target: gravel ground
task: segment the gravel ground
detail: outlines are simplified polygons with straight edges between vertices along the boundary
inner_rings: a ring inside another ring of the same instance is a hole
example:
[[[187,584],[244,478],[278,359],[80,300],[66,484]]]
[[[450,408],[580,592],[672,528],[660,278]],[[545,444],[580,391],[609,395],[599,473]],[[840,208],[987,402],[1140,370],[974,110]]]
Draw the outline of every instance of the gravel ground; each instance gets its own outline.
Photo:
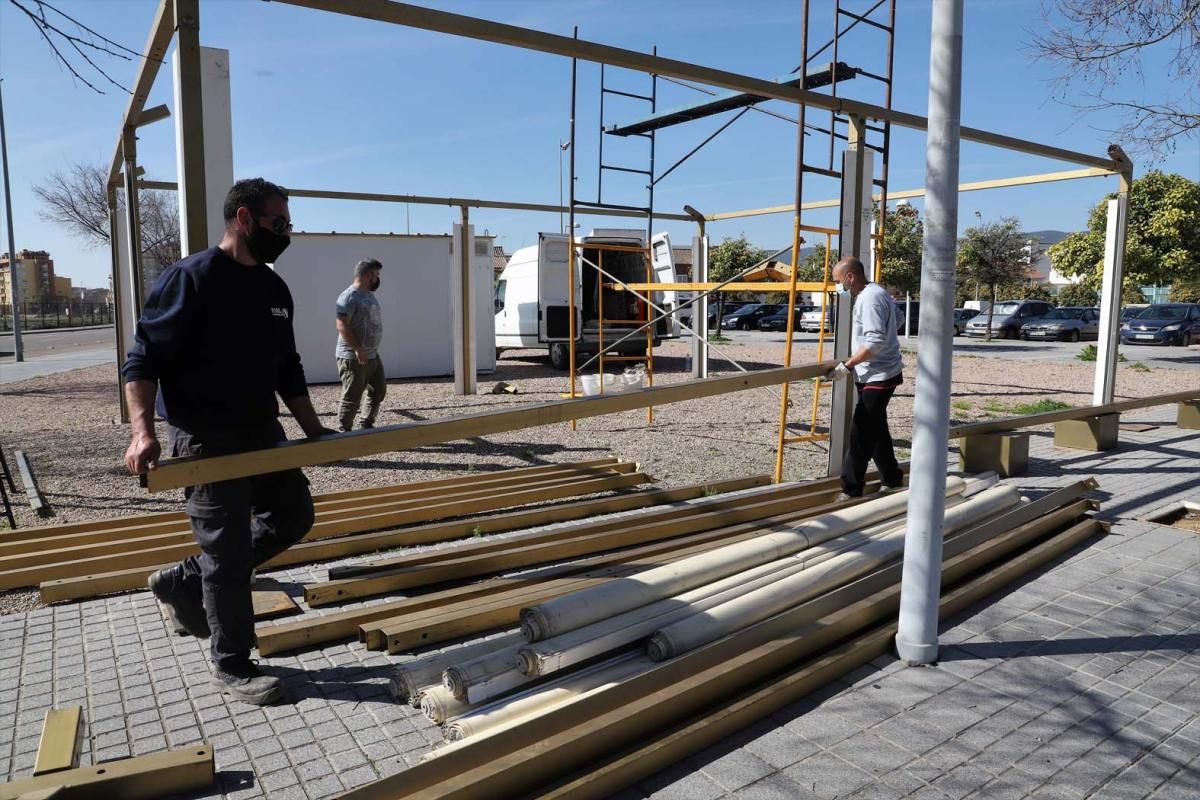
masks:
[[[315,492],[319,492],[614,455],[637,462],[664,487],[773,472],[779,406],[776,391],[756,390],[659,407],[649,425],[644,410],[578,421],[575,432],[566,425],[554,425],[362,458],[306,470]],[[16,511],[18,527],[180,509],[181,491],[149,495],[127,474],[120,461],[129,436],[120,422],[113,366],[101,366],[0,386],[0,446],[25,449],[54,515],[51,520],[38,519],[18,494]],[[1090,401],[1094,364],[1058,364],[960,356],[955,359],[952,415],[955,423],[1018,413],[1020,405],[1050,401],[1082,406]],[[494,374],[479,381],[480,393],[502,380],[519,387],[518,395],[455,396],[450,379],[393,380],[379,423],[393,424],[557,399],[566,386],[566,374],[550,369],[542,351],[507,351]],[[1176,391],[1194,380],[1195,370],[1158,368],[1146,371],[1119,367],[1118,396],[1138,397]],[[907,456],[911,434],[914,356],[905,355],[907,379],[891,404],[892,431],[901,457]],[[785,477],[798,480],[823,474],[827,458],[824,443],[805,443],[788,449]],[[687,379],[688,342],[671,342],[655,352],[655,378],[659,384]],[[780,345],[729,343],[719,346],[751,371],[781,364]],[[312,386],[313,402],[328,426],[333,424],[340,386]],[[810,382],[792,386],[793,421],[807,421],[813,400]],[[0,593],[0,614],[36,606],[35,592]],[[797,346],[793,358],[795,364],[815,359],[815,347]],[[711,374],[725,374],[728,365],[714,357]],[[290,436],[300,436],[290,418],[284,420]]]

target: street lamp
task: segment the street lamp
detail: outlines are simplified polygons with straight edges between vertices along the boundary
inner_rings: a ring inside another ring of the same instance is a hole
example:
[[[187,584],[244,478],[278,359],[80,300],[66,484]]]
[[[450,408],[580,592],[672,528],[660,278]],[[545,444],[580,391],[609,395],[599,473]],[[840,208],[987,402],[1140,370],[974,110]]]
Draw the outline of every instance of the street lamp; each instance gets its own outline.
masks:
[[[563,206],[563,153],[571,147],[571,143],[568,141],[559,141],[559,172],[558,176],[559,196],[560,218],[560,234],[565,233],[565,227],[562,208]]]

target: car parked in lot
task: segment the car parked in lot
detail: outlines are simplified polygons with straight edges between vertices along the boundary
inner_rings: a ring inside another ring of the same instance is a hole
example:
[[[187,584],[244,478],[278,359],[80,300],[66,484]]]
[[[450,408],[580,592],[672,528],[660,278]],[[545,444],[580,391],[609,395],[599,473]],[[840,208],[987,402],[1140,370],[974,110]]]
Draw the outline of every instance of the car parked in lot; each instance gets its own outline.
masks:
[[[1054,309],[1054,305],[1048,302],[1036,300],[1011,300],[996,303],[992,310],[991,331],[992,335],[1001,338],[1017,338],[1021,328],[1024,324],[1041,318]],[[987,335],[988,316],[987,312],[982,312],[967,323],[966,334],[970,337],[983,337]]]
[[[764,331],[786,331],[787,325],[787,310],[785,306],[777,312],[761,318],[758,322],[758,329]],[[799,330],[803,314],[809,311],[819,311],[818,306],[797,304],[794,309],[794,316],[793,330]]]
[[[1121,307],[1120,321],[1124,322],[1135,317],[1147,308],[1149,304],[1132,304]]]
[[[1065,340],[1075,342],[1085,339],[1099,339],[1099,309],[1084,307],[1060,307],[1053,310],[1038,320],[1025,323],[1021,328],[1020,334],[1022,339]]]
[[[954,336],[961,336],[965,330],[966,324],[981,312],[976,309],[971,309],[961,308],[959,309],[954,309],[954,320],[953,324],[954,328]]]
[[[820,309],[814,309],[803,313],[800,320],[799,329],[803,332],[819,332],[823,329],[828,332],[833,332],[834,319],[833,306],[829,305],[824,312],[824,318],[822,321],[822,313]]]
[[[1200,304],[1154,304],[1145,308],[1135,317],[1125,320],[1121,326],[1120,337],[1122,344],[1154,344],[1186,346],[1200,341]]]
[[[728,330],[757,330],[758,320],[776,313],[783,308],[776,304],[748,304],[731,313],[723,316],[721,322],[721,329]]]
[[[742,301],[720,300],[716,294],[711,294],[708,300],[708,324],[709,328],[713,328],[717,326],[718,310],[723,317],[733,313],[749,303]]]

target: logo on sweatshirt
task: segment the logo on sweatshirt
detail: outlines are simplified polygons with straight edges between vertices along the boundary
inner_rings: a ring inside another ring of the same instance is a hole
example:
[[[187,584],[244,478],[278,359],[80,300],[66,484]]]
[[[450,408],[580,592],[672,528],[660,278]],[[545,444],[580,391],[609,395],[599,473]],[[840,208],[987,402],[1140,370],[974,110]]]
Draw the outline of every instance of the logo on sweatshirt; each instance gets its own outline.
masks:
[[[274,317],[278,317],[284,319],[289,319],[289,314],[287,309],[283,307],[272,307],[271,312]]]

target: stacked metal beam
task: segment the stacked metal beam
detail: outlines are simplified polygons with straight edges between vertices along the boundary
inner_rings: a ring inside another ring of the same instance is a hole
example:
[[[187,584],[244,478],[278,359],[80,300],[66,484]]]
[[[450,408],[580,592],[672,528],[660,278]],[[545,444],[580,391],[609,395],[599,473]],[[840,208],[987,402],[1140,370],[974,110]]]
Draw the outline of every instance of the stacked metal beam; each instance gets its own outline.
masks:
[[[344,795],[351,800],[371,798],[507,796],[602,797],[706,745],[884,652],[890,644],[898,601],[905,500],[902,494],[769,527],[765,534],[592,584],[554,599],[531,602],[521,615],[523,636],[510,632],[455,656],[454,651],[407,662],[397,671],[396,694],[421,701],[429,716],[443,723],[448,745],[417,767]],[[1105,530],[1089,515],[1095,504],[1082,498],[1095,484],[1086,480],[1029,503],[1011,489],[951,481],[946,523],[943,610],[951,614]],[[508,610],[509,629],[520,619]]]
[[[314,498],[316,521],[305,541],[269,562],[267,566],[281,566],[375,551],[384,548],[445,541],[483,531],[511,530],[534,524],[671,501],[681,493],[647,492],[484,519],[469,516],[511,507],[632,488],[653,481],[633,463],[609,457],[593,461],[516,469],[450,479],[403,484],[319,495]],[[198,552],[185,514],[165,513],[34,528],[0,534],[0,590],[39,585],[47,602],[88,597],[109,592],[144,588],[146,577],[160,567]],[[115,558],[124,566],[119,572],[108,572]],[[374,530],[386,533],[362,535]]]

